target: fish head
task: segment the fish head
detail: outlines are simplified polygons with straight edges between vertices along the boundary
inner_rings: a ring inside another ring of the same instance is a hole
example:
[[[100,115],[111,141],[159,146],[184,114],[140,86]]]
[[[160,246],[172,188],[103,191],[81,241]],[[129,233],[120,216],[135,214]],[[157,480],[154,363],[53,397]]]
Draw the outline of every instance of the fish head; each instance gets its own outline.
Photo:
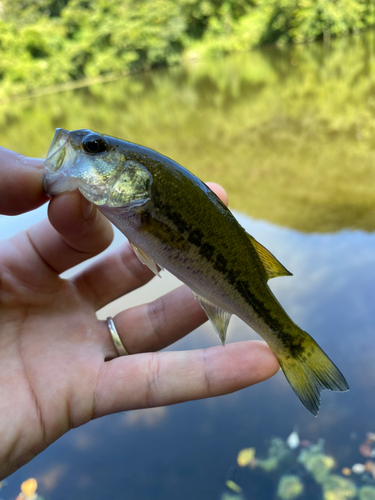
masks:
[[[63,192],[78,189],[91,202],[99,206],[118,207],[128,207],[143,204],[148,197],[152,179],[151,175],[143,165],[127,157],[126,149],[121,148],[120,141],[86,129],[71,131],[57,128],[51,144],[44,165],[43,187],[47,195],[53,196]]]

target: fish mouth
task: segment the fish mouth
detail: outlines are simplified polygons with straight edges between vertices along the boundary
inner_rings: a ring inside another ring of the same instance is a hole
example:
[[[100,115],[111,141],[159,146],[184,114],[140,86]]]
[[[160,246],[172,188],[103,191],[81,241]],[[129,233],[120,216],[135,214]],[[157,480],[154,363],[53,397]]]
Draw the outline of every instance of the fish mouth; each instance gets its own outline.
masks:
[[[43,190],[47,196],[53,196],[63,192],[64,191],[76,189],[77,186],[72,186],[71,180],[68,175],[66,170],[63,169],[69,148],[69,131],[59,128],[56,130],[48,152],[47,157],[44,163]]]
[[[69,132],[63,129],[59,128],[56,130],[48,152],[46,160],[44,164],[45,168],[50,172],[55,172],[59,170],[63,164],[65,158],[66,152],[66,146],[69,139]]]

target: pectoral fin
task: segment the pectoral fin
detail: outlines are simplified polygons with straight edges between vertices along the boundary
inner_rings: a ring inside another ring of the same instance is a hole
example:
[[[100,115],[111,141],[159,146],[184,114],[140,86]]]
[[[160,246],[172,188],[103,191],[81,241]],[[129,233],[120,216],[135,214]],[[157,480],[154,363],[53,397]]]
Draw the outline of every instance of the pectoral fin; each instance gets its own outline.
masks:
[[[207,301],[207,300],[193,292],[194,295],[209,318],[214,329],[218,335],[223,346],[225,345],[226,336],[227,332],[228,325],[231,317],[231,314]]]
[[[137,246],[133,243],[129,241],[136,255],[141,262],[149,268],[152,272],[160,278],[159,269],[155,261],[150,257],[142,250]]]
[[[267,275],[268,280],[269,279],[281,276],[293,276],[276,258],[271,252],[262,245],[251,235],[247,234],[248,237],[261,260]]]

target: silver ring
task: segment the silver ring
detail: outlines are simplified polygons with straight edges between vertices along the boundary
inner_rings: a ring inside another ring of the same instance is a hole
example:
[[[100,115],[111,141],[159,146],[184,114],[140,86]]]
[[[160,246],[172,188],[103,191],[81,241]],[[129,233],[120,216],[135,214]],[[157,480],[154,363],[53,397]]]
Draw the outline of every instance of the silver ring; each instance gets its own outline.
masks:
[[[119,356],[122,356],[129,355],[121,341],[113,321],[113,317],[108,317],[107,320],[108,329],[109,329],[112,339],[114,343]]]

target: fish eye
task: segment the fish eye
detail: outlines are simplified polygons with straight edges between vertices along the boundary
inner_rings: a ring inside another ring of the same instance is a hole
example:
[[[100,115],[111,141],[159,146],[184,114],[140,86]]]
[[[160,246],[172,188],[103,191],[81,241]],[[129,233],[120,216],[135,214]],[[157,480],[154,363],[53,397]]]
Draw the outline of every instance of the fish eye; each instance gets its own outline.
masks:
[[[83,150],[87,153],[92,154],[96,154],[101,153],[107,150],[107,144],[105,140],[100,136],[95,134],[90,134],[90,135],[83,139],[82,144]]]

